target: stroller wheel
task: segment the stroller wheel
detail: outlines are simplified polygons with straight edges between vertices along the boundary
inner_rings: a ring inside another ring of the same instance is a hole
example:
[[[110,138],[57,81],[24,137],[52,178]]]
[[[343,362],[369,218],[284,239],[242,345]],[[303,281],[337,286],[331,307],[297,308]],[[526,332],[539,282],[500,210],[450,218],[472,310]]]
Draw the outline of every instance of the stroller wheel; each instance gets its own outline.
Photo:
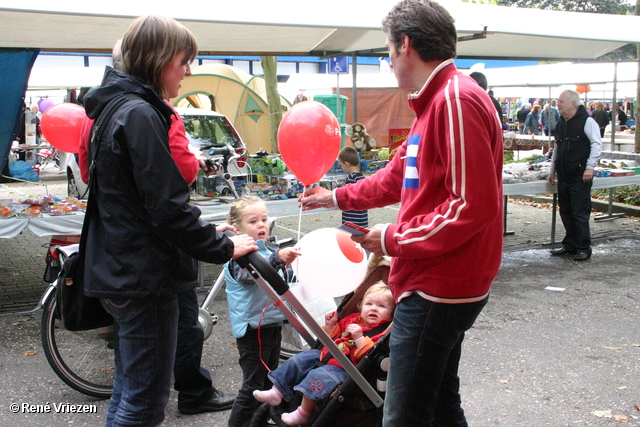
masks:
[[[278,406],[272,406],[266,403],[262,403],[256,410],[251,420],[250,427],[267,427],[271,426],[288,427],[281,419],[282,413],[291,412],[299,406],[301,402],[301,396],[298,396],[290,402],[284,401]]]
[[[282,426],[286,425],[280,420],[277,421],[281,422],[279,424],[271,420],[271,406],[266,403],[262,403],[257,409],[254,414],[252,418],[250,423],[250,427]]]

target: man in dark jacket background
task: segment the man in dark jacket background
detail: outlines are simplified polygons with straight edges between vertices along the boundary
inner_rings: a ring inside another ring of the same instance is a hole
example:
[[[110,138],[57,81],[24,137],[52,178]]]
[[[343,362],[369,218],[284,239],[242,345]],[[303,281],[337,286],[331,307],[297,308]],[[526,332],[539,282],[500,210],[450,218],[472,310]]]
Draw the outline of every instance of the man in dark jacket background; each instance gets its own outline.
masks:
[[[589,224],[591,208],[591,190],[594,170],[600,155],[602,145],[599,127],[595,120],[589,116],[584,106],[580,104],[580,96],[576,91],[568,90],[562,92],[558,100],[558,109],[562,117],[556,128],[555,139],[556,147],[554,151],[548,183],[553,186],[555,177],[558,176],[558,200],[561,218],[566,231],[566,235],[562,242],[563,247],[551,251],[552,255],[566,255],[575,254],[574,261],[587,261],[592,255]]]
[[[525,125],[526,119],[528,115],[531,111],[530,104],[526,103],[523,103],[521,107],[517,112],[517,113],[516,117],[518,122],[518,130],[520,134],[524,134],[525,132]]]

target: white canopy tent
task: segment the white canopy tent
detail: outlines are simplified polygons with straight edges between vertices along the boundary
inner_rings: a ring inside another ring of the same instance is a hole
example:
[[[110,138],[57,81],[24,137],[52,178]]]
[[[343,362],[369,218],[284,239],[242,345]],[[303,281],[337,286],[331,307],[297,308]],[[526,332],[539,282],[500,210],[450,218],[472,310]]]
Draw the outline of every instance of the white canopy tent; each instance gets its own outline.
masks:
[[[0,48],[38,48],[46,50],[67,50],[87,52],[110,52],[115,42],[122,36],[134,17],[151,13],[173,16],[193,31],[200,45],[201,54],[266,55],[296,55],[325,56],[351,54],[379,56],[384,54],[385,35],[380,28],[381,20],[398,0],[328,0],[312,3],[295,0],[276,0],[269,2],[250,0],[223,3],[206,0],[194,0],[180,7],[168,2],[139,2],[116,0],[105,2],[32,0],[18,6],[15,1],[0,0]],[[640,17],[552,11],[465,3],[455,0],[443,0],[443,4],[455,19],[460,39],[472,38],[458,44],[458,56],[476,58],[543,59],[594,59],[625,44],[640,42]],[[617,31],[594,31],[593,28],[611,28]]]
[[[481,70],[485,75],[494,94],[498,98],[509,97],[528,98],[549,97],[549,88],[552,88],[552,96],[557,97],[560,92],[567,89],[576,90],[576,85],[589,85],[592,95],[601,99],[611,99],[613,95],[613,83],[615,79],[617,83],[615,98],[619,99],[636,96],[636,87],[638,68],[638,62],[615,63],[584,63],[580,64],[564,63],[506,68],[499,69],[495,68]]]

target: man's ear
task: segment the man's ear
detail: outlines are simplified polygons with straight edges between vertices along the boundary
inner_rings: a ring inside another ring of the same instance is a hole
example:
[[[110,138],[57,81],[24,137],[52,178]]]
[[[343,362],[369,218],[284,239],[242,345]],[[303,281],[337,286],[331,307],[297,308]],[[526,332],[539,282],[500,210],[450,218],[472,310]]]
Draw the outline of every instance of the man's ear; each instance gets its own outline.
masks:
[[[401,38],[401,51],[405,53],[406,53],[408,49],[411,45],[411,40],[409,36],[407,35],[402,35]]]

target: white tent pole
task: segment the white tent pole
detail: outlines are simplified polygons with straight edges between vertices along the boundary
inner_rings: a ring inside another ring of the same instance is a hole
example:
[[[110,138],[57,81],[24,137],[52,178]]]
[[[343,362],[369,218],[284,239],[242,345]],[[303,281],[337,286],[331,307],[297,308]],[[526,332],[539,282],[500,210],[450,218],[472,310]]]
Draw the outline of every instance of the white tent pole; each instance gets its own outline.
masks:
[[[353,79],[352,84],[352,114],[354,123],[358,121],[357,112],[357,54],[353,52],[352,57],[352,75]]]
[[[549,87],[549,94],[548,98],[549,108],[547,120],[548,120],[549,127],[548,142],[548,146],[551,150],[552,132],[551,126],[552,120],[551,121],[552,116],[551,95],[552,91],[552,87],[550,85]]]
[[[614,151],[615,143],[615,137],[617,125],[617,116],[615,112],[616,108],[617,75],[617,61],[614,61],[614,72],[613,87],[612,98],[611,121],[611,151]]]

